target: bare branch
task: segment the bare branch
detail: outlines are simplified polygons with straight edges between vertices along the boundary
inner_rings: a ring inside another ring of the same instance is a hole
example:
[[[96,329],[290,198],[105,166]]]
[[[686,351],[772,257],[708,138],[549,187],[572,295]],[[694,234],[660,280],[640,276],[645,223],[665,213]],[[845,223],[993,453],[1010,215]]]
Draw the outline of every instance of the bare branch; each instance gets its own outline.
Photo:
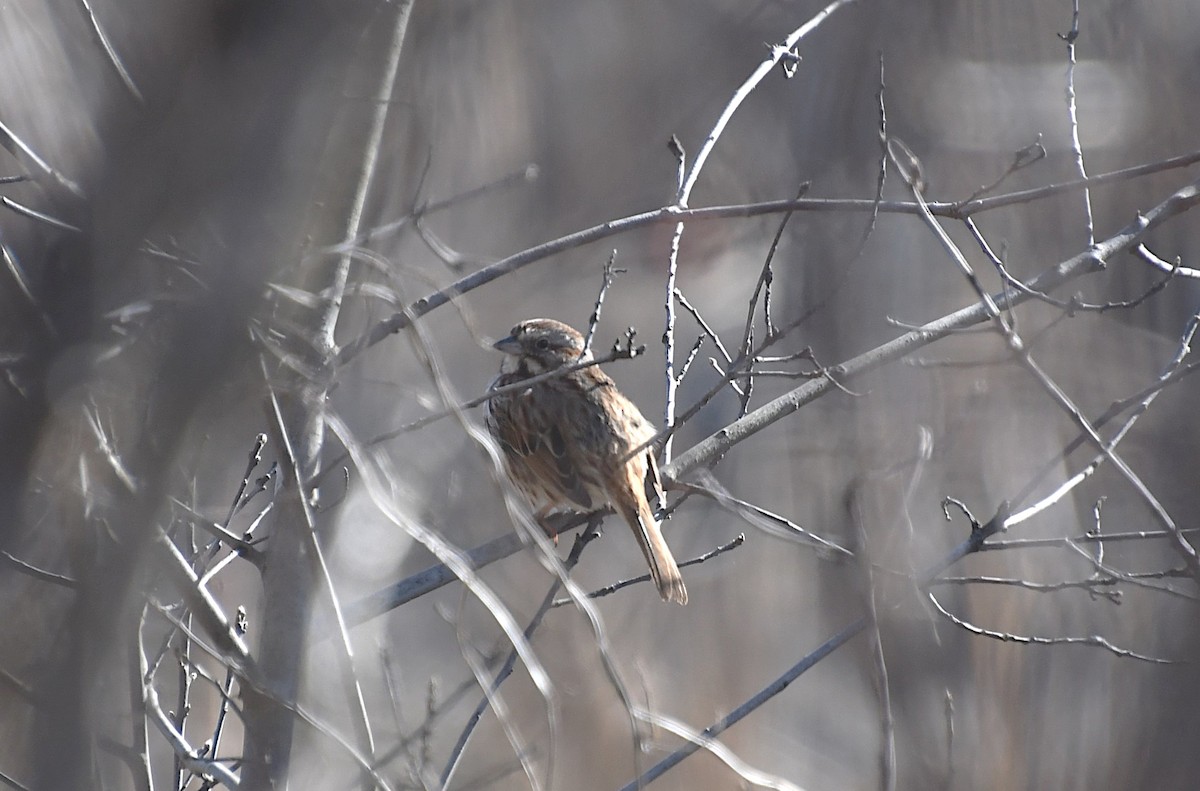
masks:
[[[584,340],[584,353],[580,357],[587,356],[590,351],[593,338],[600,319],[604,300],[610,287],[618,274],[626,273],[626,269],[614,268],[617,252],[614,247],[603,268],[602,283],[590,318]]]
[[[646,226],[687,221],[699,221],[749,217],[793,211],[836,212],[868,212],[918,214],[922,209],[913,201],[881,201],[874,199],[798,199],[692,209],[668,206],[610,221],[534,246],[498,261],[412,303],[408,307],[379,322],[357,339],[343,347],[338,353],[338,366],[345,365],[366,349],[408,326],[410,315],[419,318],[469,292],[514,271],[563,251]],[[982,212],[1050,197],[1104,183],[1118,182],[1167,170],[1189,166],[1200,161],[1199,152],[1079,180],[977,200],[962,206],[949,202],[931,202],[926,206],[933,215],[958,219]]]
[[[75,588],[78,583],[73,578],[48,571],[33,565],[14,556],[6,550],[0,550],[0,557],[19,571],[39,580],[69,588]]]
[[[1080,139],[1075,86],[1076,42],[1080,34],[1079,23],[1080,9],[1078,0],[1073,0],[1072,21],[1070,32],[1058,36],[1067,43],[1068,65],[1066,75],[1065,97],[1067,102],[1067,110],[1071,141],[1071,150],[1076,168],[1081,178],[1086,179],[1087,175]],[[1083,193],[1085,233],[1087,246],[1094,243],[1094,224],[1090,189],[1084,188]]]
[[[945,609],[932,592],[927,592],[928,598],[938,612],[954,624],[973,634],[1001,641],[1030,645],[1083,645],[1101,648],[1119,657],[1133,659],[1153,664],[1168,665],[1177,663],[1171,660],[1151,656],[1118,647],[1102,636],[1094,635],[1083,637],[1046,637],[1023,635],[987,629],[978,626],[956,616]]]
[[[681,569],[689,566],[701,564],[722,554],[742,546],[745,541],[745,534],[739,534],[734,539],[713,549],[699,556],[678,564]],[[644,574],[631,578],[621,580],[588,593],[587,598],[591,599],[602,598],[632,585],[651,581],[650,574]],[[574,603],[570,598],[560,598],[554,600],[551,606],[555,608]]]
[[[1093,271],[1113,257],[1136,246],[1147,232],[1200,203],[1200,181],[1183,188],[1107,240],[1052,267],[1030,283],[1038,291],[1048,291],[1063,283]],[[689,450],[662,470],[667,479],[676,479],[693,468],[711,463],[731,447],[793,412],[834,388],[833,379],[826,377],[802,385],[725,427]],[[981,323],[991,316],[988,305],[981,301],[928,324],[830,369],[841,381],[848,381],[865,372],[901,358],[920,348],[948,336],[955,330]],[[1028,295],[1010,292],[999,296],[1015,305],[1028,300]],[[994,296],[990,301],[994,308],[996,300]]]

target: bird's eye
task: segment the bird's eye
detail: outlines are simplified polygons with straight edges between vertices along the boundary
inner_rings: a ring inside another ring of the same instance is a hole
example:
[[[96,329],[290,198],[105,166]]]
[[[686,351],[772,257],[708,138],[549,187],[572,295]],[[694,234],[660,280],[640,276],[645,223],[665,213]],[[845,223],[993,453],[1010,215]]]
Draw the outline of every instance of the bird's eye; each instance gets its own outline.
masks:
[[[550,345],[549,340],[545,338],[542,338],[537,341],[535,345],[538,350],[547,350]]]

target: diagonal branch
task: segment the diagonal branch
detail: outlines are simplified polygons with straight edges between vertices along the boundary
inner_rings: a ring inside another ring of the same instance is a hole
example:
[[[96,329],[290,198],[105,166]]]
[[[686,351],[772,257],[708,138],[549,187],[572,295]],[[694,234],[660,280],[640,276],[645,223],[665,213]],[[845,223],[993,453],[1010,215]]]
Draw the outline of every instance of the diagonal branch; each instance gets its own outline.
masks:
[[[844,382],[883,365],[901,358],[960,329],[987,321],[991,315],[988,304],[981,301],[929,323],[829,370],[832,375],[808,382],[726,426],[693,447],[661,470],[667,479],[677,479],[692,469],[712,463],[731,447],[774,423],[835,388],[834,377]],[[1178,191],[1114,235],[1091,248],[1055,265],[1031,281],[1030,286],[1035,290],[1045,292],[1076,278],[1099,270],[1118,254],[1135,248],[1148,232],[1200,203],[1200,182],[1194,182]],[[992,305],[999,303],[1015,306],[1030,299],[1030,295],[1011,289],[1006,289],[991,298]]]

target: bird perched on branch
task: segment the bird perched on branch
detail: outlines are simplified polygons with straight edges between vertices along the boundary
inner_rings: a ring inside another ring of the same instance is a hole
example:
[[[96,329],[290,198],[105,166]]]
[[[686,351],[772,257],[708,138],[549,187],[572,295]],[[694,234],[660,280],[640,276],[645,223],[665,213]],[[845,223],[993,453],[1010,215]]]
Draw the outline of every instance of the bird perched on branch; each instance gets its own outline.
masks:
[[[530,502],[539,521],[553,510],[566,509],[587,512],[609,503],[631,528],[649,567],[651,577],[664,601],[687,604],[687,592],[677,565],[663,537],[649,498],[662,499],[662,486],[652,445],[632,453],[656,433],[654,427],[597,366],[588,366],[487,400],[485,424],[504,452],[505,470],[514,487]],[[543,318],[526,320],[514,326],[510,335],[493,345],[506,354],[491,391],[571,364],[590,360],[580,333],[563,322]]]

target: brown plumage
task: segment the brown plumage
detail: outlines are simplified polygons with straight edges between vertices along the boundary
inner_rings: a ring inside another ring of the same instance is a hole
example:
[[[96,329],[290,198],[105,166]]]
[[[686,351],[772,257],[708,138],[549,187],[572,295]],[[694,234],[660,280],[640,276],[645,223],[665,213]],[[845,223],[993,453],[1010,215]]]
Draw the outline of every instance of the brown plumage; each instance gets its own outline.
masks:
[[[661,533],[648,497],[662,498],[661,482],[652,446],[623,461],[633,449],[655,435],[653,427],[598,366],[592,366],[486,401],[486,425],[504,451],[506,472],[517,489],[528,499],[540,520],[551,511],[565,508],[585,512],[610,504],[632,529],[645,558],[662,599],[686,605],[687,593],[677,565]],[[494,345],[506,355],[492,389],[516,383],[566,364],[588,359],[581,334],[569,326],[551,319],[527,319],[514,327],[511,334]]]

